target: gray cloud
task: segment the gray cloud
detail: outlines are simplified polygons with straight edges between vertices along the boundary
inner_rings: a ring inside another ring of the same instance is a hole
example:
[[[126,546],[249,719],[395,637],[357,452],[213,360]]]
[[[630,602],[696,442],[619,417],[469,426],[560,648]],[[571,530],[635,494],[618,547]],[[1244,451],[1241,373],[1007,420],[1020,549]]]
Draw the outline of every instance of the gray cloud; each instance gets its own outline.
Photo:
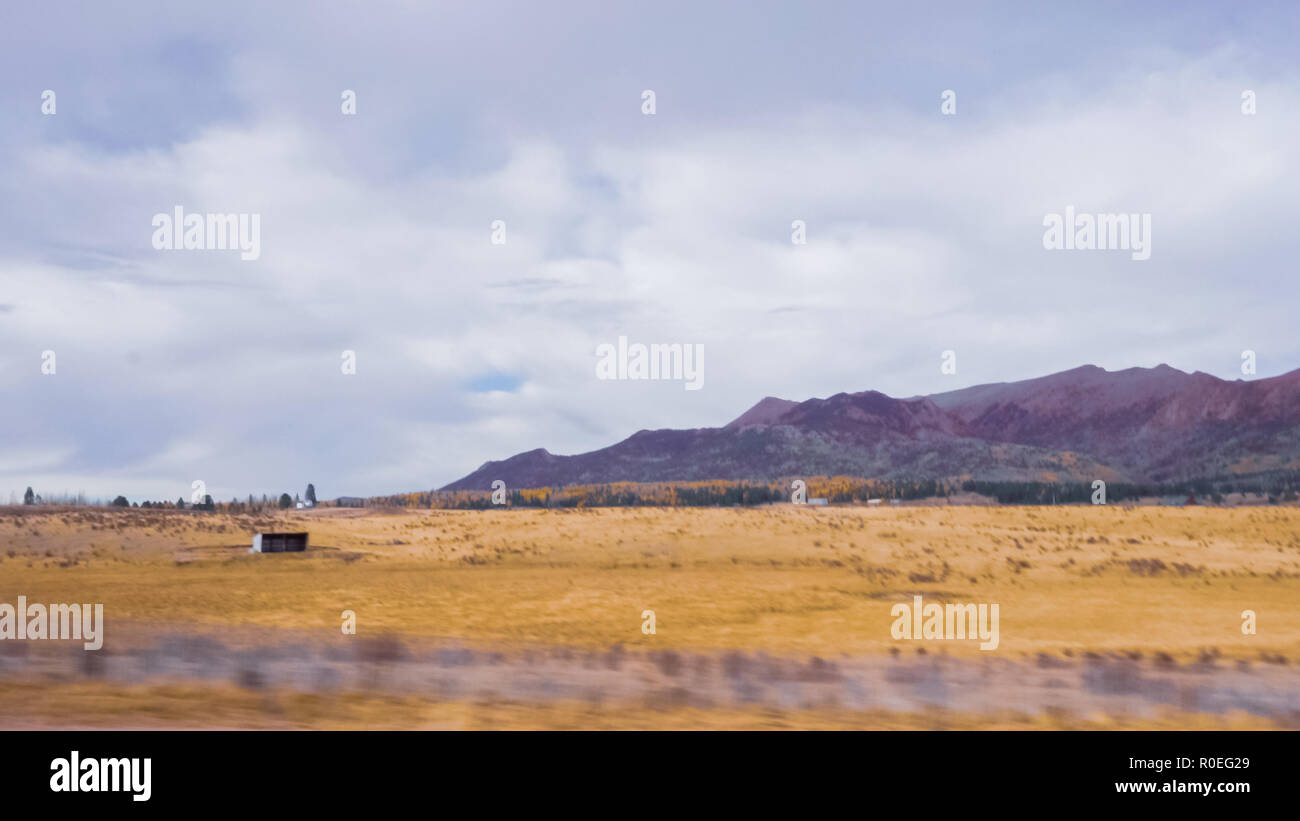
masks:
[[[797,398],[872,388],[903,396],[1046,373],[1089,362],[1112,368],[1162,363],[1234,377],[1242,348],[1258,351],[1261,376],[1300,365],[1294,327],[1297,190],[1298,74],[1281,18],[1243,11],[1229,27],[1194,6],[1163,22],[1117,3],[1016,23],[954,3],[941,24],[896,6],[675,8],[639,13],[593,4],[557,8],[377,6],[226,6],[174,16],[139,6],[129,20],[89,3],[72,19],[27,7],[16,13],[0,61],[9,83],[0,126],[0,391],[0,491],[28,486],[175,499],[201,478],[217,497],[317,487],[323,496],[423,489],[454,480],[489,459],[540,446],[561,454],[601,447],[642,428],[720,425],[766,394]],[[1083,210],[1152,213],[1153,257],[1043,251],[1042,216],[1071,204]],[[261,214],[263,255],[254,263],[224,251],[160,252],[150,246],[150,218],[181,203],[188,210]],[[625,334],[634,341],[705,344],[705,389],[595,379],[595,347]],[[958,116],[938,115],[940,90],[958,90]],[[58,115],[40,117],[41,88],[58,89]],[[340,89],[358,91],[358,116],[339,115]],[[958,351],[958,377],[940,375],[939,353]],[[639,114],[641,89],[657,90],[659,114]],[[1241,89],[1257,91],[1259,114],[1240,114]],[[808,245],[790,245],[791,220],[807,221]],[[490,244],[490,224],[507,221],[507,245]],[[340,373],[342,351],[356,351],[357,375]],[[56,351],[57,375],[40,373],[43,351]],[[486,390],[488,375],[509,375],[510,390]]]

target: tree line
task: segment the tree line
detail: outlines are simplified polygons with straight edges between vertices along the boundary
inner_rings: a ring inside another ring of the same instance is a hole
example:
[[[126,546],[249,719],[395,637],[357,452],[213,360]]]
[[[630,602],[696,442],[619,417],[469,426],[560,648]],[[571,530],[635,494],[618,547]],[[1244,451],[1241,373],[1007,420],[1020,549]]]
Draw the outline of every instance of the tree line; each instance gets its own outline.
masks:
[[[620,482],[508,490],[496,497],[512,507],[553,508],[664,506],[704,507],[750,506],[791,501],[793,477],[769,481]],[[840,476],[805,477],[807,499],[824,499],[831,503],[862,503],[873,500],[909,501],[950,497],[958,493],[974,493],[1011,506],[1090,503],[1095,491],[1091,481],[995,481],[964,478],[940,479],[889,479]],[[1163,482],[1108,482],[1105,489],[1106,503],[1119,503],[1153,497],[1191,498],[1204,502],[1221,503],[1228,494],[1241,494],[1271,503],[1296,502],[1300,488],[1300,469]],[[490,509],[498,506],[490,489],[470,491],[422,491],[335,502],[344,505],[436,509]],[[129,502],[125,496],[117,496],[109,505],[117,507],[174,509],[247,513],[296,508],[301,498],[284,493],[218,503],[208,494],[198,503],[158,501]],[[45,500],[29,487],[24,494],[23,505],[87,503],[81,494],[77,503],[61,499]],[[319,506],[314,485],[308,484],[303,498],[312,506]]]
[[[769,481],[624,482],[508,490],[503,496],[510,507],[545,508],[669,506],[705,507],[720,506],[750,506],[791,501],[793,478]],[[977,494],[1007,505],[1042,505],[1091,503],[1095,490],[1092,482],[992,481],[965,479],[889,479],[825,476],[805,478],[807,499],[822,498],[831,503],[862,503],[872,500],[911,501],[950,497],[958,493]],[[1230,493],[1248,494],[1272,503],[1296,501],[1300,483],[1300,471],[1277,471],[1259,474],[1165,482],[1107,482],[1104,501],[1116,504],[1152,496],[1220,503]],[[364,506],[447,509],[488,509],[496,507],[491,489],[476,491],[426,491],[370,497],[364,500]]]
[[[318,503],[314,484],[309,483],[303,497],[282,493],[278,497],[262,494],[260,499],[249,493],[246,501],[237,498],[225,503],[216,502],[210,494],[205,494],[201,500],[187,503],[184,497],[178,497],[175,502],[160,500],[146,500],[133,502],[123,495],[116,496],[106,506],[121,508],[188,510],[203,511],[219,511],[233,513],[258,512],[274,509],[292,509],[305,499],[314,508]],[[37,493],[29,486],[24,493],[22,504],[26,506],[45,505],[90,505],[83,493],[73,499],[65,495],[48,499]]]

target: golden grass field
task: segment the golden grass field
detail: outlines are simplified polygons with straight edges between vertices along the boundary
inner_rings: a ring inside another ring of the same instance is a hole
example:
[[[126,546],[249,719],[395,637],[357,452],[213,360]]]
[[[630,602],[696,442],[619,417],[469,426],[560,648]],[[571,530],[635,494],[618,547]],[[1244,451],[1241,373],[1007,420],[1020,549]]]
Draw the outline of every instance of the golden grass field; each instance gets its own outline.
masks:
[[[103,602],[108,646],[163,630],[205,632],[255,627],[338,641],[385,635],[504,649],[561,646],[594,652],[620,645],[630,653],[670,650],[703,654],[739,651],[793,658],[885,657],[896,651],[915,653],[917,643],[892,640],[890,607],[919,593],[929,601],[990,602],[1000,605],[1000,647],[984,654],[973,641],[926,642],[929,652],[974,659],[1100,654],[1167,655],[1180,664],[1207,657],[1295,665],[1300,647],[1300,508],[1123,507],[1115,506],[997,507],[934,506],[805,508],[777,506],[756,509],[622,508],[562,510],[394,511],[324,509],[249,516],[170,511],[0,509],[0,601]],[[1052,718],[1004,716],[846,715],[841,711],[712,710],[627,704],[616,711],[560,703],[538,706],[357,695],[249,694],[234,688],[175,686],[190,694],[159,712],[157,687],[62,681],[18,711],[11,705],[31,682],[0,680],[0,725],[27,722],[96,726],[568,726],[1056,726]],[[1065,726],[1272,726],[1249,716],[1169,716],[1136,721],[1122,717],[1078,716]],[[306,554],[248,555],[253,532],[307,529],[314,548]],[[340,637],[343,610],[356,612],[357,637]],[[1257,613],[1257,635],[1242,634],[1243,610]],[[642,633],[644,610],[655,611],[656,634]]]

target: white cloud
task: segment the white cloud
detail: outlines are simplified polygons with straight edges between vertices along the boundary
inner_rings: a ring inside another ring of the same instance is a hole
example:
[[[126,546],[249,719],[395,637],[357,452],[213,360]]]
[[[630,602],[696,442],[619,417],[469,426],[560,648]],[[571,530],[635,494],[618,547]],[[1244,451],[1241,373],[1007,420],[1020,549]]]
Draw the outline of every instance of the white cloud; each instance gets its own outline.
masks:
[[[1290,309],[1298,293],[1290,275],[1296,242],[1287,221],[1300,205],[1293,135],[1300,132],[1300,96],[1291,77],[1252,78],[1233,51],[1188,60],[1171,53],[1115,65],[1109,73],[1027,80],[983,99],[964,93],[957,118],[892,105],[786,101],[785,109],[728,123],[657,116],[577,135],[524,129],[459,167],[432,156],[398,171],[378,157],[389,146],[373,125],[302,114],[301,104],[256,106],[249,120],[209,125],[168,146],[117,146],[27,136],[10,186],[27,191],[47,233],[0,246],[0,372],[7,399],[0,423],[25,429],[23,450],[0,462],[0,489],[43,481],[105,495],[187,496],[191,479],[202,476],[217,497],[297,489],[313,480],[325,495],[394,492],[444,484],[490,460],[540,446],[561,454],[606,446],[640,428],[721,425],[765,394],[796,398],[872,388],[903,396],[1035,375],[1091,362],[1112,368],[1161,362],[1233,376],[1243,346],[1259,350],[1262,375],[1300,365]],[[1155,252],[1145,264],[1122,255],[1046,253],[1041,247],[1042,214],[1071,205],[1087,211],[1151,212]],[[594,379],[595,347],[620,335],[639,341],[704,343],[708,355],[705,390],[685,393],[677,383],[604,383]],[[261,213],[263,257],[253,264],[225,252],[157,252],[149,247],[150,216],[180,203],[188,210]],[[245,56],[231,76],[239,99],[252,99],[260,81],[286,95],[299,81],[265,56]],[[364,90],[359,109],[394,113],[409,88]],[[517,392],[474,393],[467,383],[492,372],[521,378]],[[939,353],[951,347],[960,354],[957,381],[939,374]],[[1262,100],[1257,117],[1240,115],[1238,94],[1249,85]],[[59,374],[42,377],[37,356],[46,348],[59,351]],[[794,218],[808,222],[808,245],[788,242]],[[488,242],[493,219],[507,220],[507,245]],[[358,375],[341,375],[339,355],[356,350]]]

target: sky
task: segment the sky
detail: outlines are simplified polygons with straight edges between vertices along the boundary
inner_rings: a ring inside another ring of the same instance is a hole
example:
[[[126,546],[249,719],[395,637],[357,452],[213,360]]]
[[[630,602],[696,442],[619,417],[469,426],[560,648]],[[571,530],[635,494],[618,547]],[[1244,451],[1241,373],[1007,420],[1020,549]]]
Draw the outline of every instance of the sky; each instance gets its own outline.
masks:
[[[641,429],[721,426],[767,395],[797,400],[870,389],[905,397],[1095,365],[1111,370],[1164,363],[1229,379],[1267,377],[1300,368],[1296,218],[1300,213],[1300,53],[1293,47],[1300,7],[1285,3],[900,3],[334,2],[112,3],[5,3],[0,19],[0,502],[30,485],[42,494],[187,500],[197,480],[218,500],[316,488],[320,498],[427,490],[455,480],[490,460],[541,447],[565,455],[608,446]],[[1127,250],[1046,250],[1044,220],[1070,206],[1078,213],[1150,216],[1150,258],[1136,261]],[[619,342],[703,346],[700,390],[676,380],[598,379],[597,350]],[[157,249],[154,218],[183,213],[256,215],[260,226],[258,258],[219,248]],[[1240,373],[1245,350],[1256,352],[1257,373]]]

